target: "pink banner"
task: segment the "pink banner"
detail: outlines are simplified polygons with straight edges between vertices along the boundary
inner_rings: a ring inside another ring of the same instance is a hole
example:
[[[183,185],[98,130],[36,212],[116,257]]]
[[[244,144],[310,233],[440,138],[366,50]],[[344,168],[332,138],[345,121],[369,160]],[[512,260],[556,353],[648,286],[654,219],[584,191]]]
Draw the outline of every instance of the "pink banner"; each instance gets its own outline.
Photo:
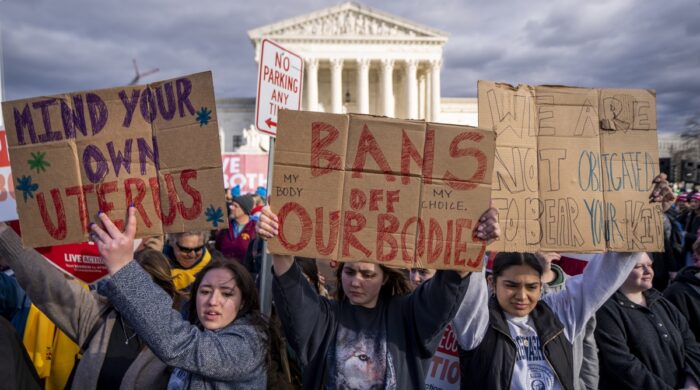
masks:
[[[224,187],[230,189],[239,184],[242,194],[255,192],[258,187],[267,187],[267,176],[268,154],[263,154],[222,153],[224,183]]]

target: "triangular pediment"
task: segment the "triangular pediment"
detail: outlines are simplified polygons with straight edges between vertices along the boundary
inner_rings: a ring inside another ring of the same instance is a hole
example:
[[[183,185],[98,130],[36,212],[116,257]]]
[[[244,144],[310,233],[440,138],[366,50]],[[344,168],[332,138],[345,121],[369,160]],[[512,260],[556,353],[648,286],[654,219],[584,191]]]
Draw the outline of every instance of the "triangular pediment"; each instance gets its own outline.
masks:
[[[258,28],[248,32],[249,37],[253,40],[258,40],[264,37],[309,38],[320,40],[327,39],[355,39],[364,37],[398,39],[424,38],[440,40],[447,40],[447,34],[380,11],[351,2],[347,2],[337,6],[332,7]]]

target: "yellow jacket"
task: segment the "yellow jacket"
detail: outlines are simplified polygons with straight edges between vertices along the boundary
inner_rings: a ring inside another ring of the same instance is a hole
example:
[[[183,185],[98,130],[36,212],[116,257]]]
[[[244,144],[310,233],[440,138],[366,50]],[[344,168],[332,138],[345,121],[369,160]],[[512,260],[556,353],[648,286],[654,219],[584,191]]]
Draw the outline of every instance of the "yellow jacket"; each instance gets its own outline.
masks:
[[[45,380],[45,390],[64,389],[75,364],[79,351],[79,347],[59,329],[55,325],[52,321],[32,304],[30,308],[24,332],[23,343],[35,367],[40,378]]]

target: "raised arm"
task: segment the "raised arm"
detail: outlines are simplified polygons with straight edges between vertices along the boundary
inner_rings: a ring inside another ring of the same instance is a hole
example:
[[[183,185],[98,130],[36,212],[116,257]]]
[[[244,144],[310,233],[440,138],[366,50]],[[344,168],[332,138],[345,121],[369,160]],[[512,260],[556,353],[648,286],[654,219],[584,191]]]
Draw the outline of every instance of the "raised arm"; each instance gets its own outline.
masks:
[[[473,273],[466,293],[463,298],[452,324],[460,346],[463,350],[467,351],[475,349],[481,342],[487,330],[489,321],[488,298],[488,290],[484,272]]]
[[[329,333],[334,331],[334,305],[327,299],[320,297],[309,281],[304,277],[299,266],[292,262],[290,268],[282,275],[275,275],[273,281],[273,297],[277,311],[289,342],[304,366],[314,359],[317,353],[326,349],[327,345],[322,344],[330,340]]]
[[[264,240],[278,236],[278,228],[279,228],[277,216],[272,212],[269,206],[265,206],[262,210],[259,220],[256,225],[256,235]],[[273,263],[273,268],[276,275],[280,276],[287,272],[290,269],[294,262],[293,257],[286,255],[272,255]],[[267,270],[262,270],[262,272],[267,272]]]
[[[559,292],[546,295],[542,298],[543,302],[547,303],[564,325],[567,339],[572,342],[577,335],[582,332],[588,321],[605,302],[623,283],[639,259],[642,253],[621,253],[609,252],[596,255],[585,268],[584,273],[567,279],[565,288]]]
[[[441,335],[449,322],[455,315],[470,283],[470,274],[463,274],[453,271],[438,271],[434,277],[420,285],[407,299],[409,303],[404,309],[405,320],[415,324],[418,340],[425,349],[433,353],[431,343],[437,336]]]
[[[487,330],[489,321],[488,298],[488,290],[484,272],[473,273],[466,293],[463,298],[453,321],[453,329],[457,337],[461,348],[466,351],[474,349],[480,344]],[[500,226],[498,223],[498,210],[491,207],[479,218],[479,223],[476,227],[475,234],[479,239],[486,241],[487,245],[492,242],[500,238]]]
[[[273,298],[288,340],[291,346],[295,350],[303,365],[308,364],[320,349],[325,349],[322,343],[329,339],[326,334],[333,331],[333,307],[329,301],[319,296],[314,288],[303,275],[300,268],[296,265],[292,256],[272,254],[274,275],[273,282]],[[277,236],[279,227],[276,215],[266,205],[263,209],[256,227],[256,235],[266,240]]]
[[[112,275],[105,292],[115,307],[156,355],[167,365],[185,370],[210,379],[223,381],[246,380],[256,372],[256,368],[265,363],[265,355],[266,345],[261,331],[245,322],[245,318],[237,320],[236,325],[227,327],[220,331],[214,332],[200,329],[182,318],[181,314],[172,308],[172,301],[166,292],[155,284],[149,274],[133,260]]]
[[[76,283],[70,281],[56,268],[52,265],[40,254],[33,249],[24,248],[18,235],[3,222],[0,226],[0,255],[14,271],[18,282],[26,292],[32,302],[45,314],[73,341],[82,346],[100,316],[100,311],[104,308],[91,293]]]

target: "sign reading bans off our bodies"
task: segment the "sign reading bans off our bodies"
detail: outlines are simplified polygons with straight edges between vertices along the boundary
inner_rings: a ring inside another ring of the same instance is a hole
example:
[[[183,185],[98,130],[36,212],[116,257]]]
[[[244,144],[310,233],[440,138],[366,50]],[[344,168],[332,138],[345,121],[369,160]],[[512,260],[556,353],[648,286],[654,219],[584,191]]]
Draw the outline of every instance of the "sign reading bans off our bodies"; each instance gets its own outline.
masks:
[[[344,261],[367,261],[403,267],[419,267],[445,269],[477,269],[481,264],[486,245],[472,236],[480,215],[489,207],[495,139],[493,132],[471,127],[448,125],[357,115],[330,114],[282,110],[279,117],[270,204],[280,221],[279,237],[268,244],[270,252]]]
[[[226,223],[218,130],[211,72],[205,72],[146,85],[99,90],[5,102],[2,107],[7,126],[7,133],[23,240],[24,244],[33,247],[87,241],[89,224],[99,211],[106,212],[119,227],[123,226],[127,208],[131,203],[137,208],[138,236],[224,227]]]
[[[594,89],[567,87],[521,85],[517,87],[489,81],[478,81],[479,126],[496,131],[497,143],[493,182],[493,203],[499,210],[502,239],[489,247],[493,250],[587,252],[614,251],[663,251],[663,216],[660,204],[648,203],[654,177],[659,173],[656,125],[655,93],[649,90],[631,89]]]

